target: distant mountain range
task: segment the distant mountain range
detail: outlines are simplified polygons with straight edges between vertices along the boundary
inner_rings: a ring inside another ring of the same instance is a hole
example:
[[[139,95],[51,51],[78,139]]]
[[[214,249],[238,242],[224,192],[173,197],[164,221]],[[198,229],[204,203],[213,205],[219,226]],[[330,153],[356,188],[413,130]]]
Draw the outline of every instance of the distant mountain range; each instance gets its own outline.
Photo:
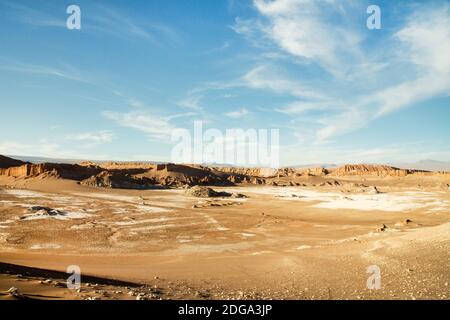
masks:
[[[35,164],[44,163],[63,163],[72,164],[80,162],[84,160],[76,159],[70,159],[50,158],[43,157],[29,156],[28,156],[7,155],[7,158],[8,157],[26,162],[30,162]]]
[[[439,161],[430,159],[428,159],[415,162],[390,162],[385,164],[403,169],[411,169],[433,171],[446,171],[450,172],[450,162]],[[89,159],[84,160],[82,159],[67,159],[53,158],[30,156],[23,156],[9,155],[9,157],[27,162],[38,163],[65,163],[70,164],[79,163],[83,161],[89,161]],[[335,168],[339,166],[338,164],[328,163],[316,163],[312,164],[286,166],[290,168],[310,168],[314,167],[329,168]],[[97,163],[114,162],[134,162],[154,164],[162,163],[164,162],[150,161],[124,161],[107,160],[103,161],[92,161]],[[227,164],[208,163],[203,165],[209,166],[226,167],[233,167],[233,165]]]
[[[450,162],[446,162],[429,159],[425,160],[423,160],[416,162],[408,163],[404,162],[390,163],[388,164],[400,168],[407,169],[425,170],[432,171],[450,171]]]
[[[80,163],[85,161],[97,163],[101,163],[114,162],[120,163],[127,162],[146,163],[151,164],[159,164],[165,162],[151,161],[127,161],[105,160],[101,160],[79,159],[74,159],[56,158],[29,156],[6,155],[8,157],[26,162],[30,162],[35,164],[44,163],[52,163],[73,164]]]

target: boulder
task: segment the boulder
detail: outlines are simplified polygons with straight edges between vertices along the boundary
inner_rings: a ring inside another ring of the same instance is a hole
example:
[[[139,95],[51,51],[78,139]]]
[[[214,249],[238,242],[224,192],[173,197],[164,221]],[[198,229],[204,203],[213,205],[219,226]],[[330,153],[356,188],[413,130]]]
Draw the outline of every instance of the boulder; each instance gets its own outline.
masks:
[[[195,186],[186,190],[185,194],[190,196],[197,197],[205,198],[214,197],[228,197],[232,196],[232,194],[227,192],[220,192],[216,191],[209,187],[199,186]]]

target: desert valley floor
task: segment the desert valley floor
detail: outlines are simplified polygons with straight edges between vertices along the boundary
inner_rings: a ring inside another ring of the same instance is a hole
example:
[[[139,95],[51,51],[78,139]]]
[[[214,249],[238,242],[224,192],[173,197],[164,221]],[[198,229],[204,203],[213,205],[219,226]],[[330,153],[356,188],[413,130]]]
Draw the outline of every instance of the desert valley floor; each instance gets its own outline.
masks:
[[[334,183],[322,183],[328,179],[308,176],[303,179],[303,184],[286,186],[243,184],[227,187],[212,187],[217,191],[242,194],[247,197],[192,197],[182,188],[155,190],[131,190],[98,188],[80,185],[77,181],[49,177],[21,179],[0,175],[0,299],[13,299],[7,290],[15,286],[25,297],[45,299],[352,299],[450,299],[450,191],[447,184],[449,178],[416,176],[396,177],[363,177],[335,178]],[[66,267],[77,264],[81,269],[82,284],[80,290],[69,290],[65,285]],[[367,267],[377,265],[381,272],[381,289],[372,291],[367,288]],[[357,188],[362,184],[372,187]],[[47,214],[50,207],[54,214]]]

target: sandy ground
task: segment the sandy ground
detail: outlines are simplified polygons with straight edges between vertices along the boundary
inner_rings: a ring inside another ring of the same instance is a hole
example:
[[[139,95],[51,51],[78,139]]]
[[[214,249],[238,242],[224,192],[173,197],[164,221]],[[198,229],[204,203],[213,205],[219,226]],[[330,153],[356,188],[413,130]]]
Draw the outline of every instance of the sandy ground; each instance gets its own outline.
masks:
[[[83,187],[72,181],[28,179],[22,182],[3,177],[0,181],[0,263],[0,299],[13,298],[5,292],[11,287],[16,287],[30,298],[45,299],[247,299],[450,299],[450,190],[432,187],[436,181],[412,181],[407,178],[364,180],[365,184],[376,185],[382,193],[374,194],[349,190],[341,186],[305,187],[243,186],[214,189],[247,194],[245,199],[202,199],[186,196],[183,190],[111,190]],[[80,290],[70,290],[65,287],[66,269],[70,264],[81,267],[82,285]],[[367,267],[377,265],[381,272],[381,289],[367,288]],[[40,206],[60,210],[54,215],[45,215],[33,206]]]

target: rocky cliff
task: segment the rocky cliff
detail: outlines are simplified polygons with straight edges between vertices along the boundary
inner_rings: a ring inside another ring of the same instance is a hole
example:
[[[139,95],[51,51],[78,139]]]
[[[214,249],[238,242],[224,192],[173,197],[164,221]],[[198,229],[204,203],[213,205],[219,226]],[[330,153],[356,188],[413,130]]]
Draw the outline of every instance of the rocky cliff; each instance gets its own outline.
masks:
[[[363,164],[353,165],[349,164],[336,168],[331,171],[331,175],[336,176],[351,176],[356,175],[361,176],[365,175],[372,176],[388,176],[403,177],[412,174],[420,174],[422,175],[433,174],[430,172],[420,170],[416,170],[402,169],[394,167],[383,165],[367,165]]]
[[[302,185],[306,181],[317,184],[326,184],[328,177],[363,176],[390,177],[402,177],[410,175],[436,175],[448,177],[450,173],[439,173],[417,170],[411,170],[382,165],[345,165],[334,169],[316,168],[285,168],[279,169],[261,168],[211,167],[196,165],[137,163],[125,163],[111,162],[98,164],[90,162],[85,162],[78,164],[66,164],[48,163],[36,164],[26,163],[6,157],[1,157],[3,168],[0,168],[0,174],[17,178],[50,177],[75,180],[86,186],[116,188],[139,189],[161,187],[183,187],[199,185],[208,186],[227,186],[244,183],[260,185]]]
[[[26,164],[26,162],[25,162],[4,156],[0,155],[0,169],[4,169],[12,167],[20,166],[24,164]]]
[[[13,177],[18,178],[24,178],[35,177],[44,174],[56,177],[67,179],[78,180],[82,180],[99,173],[102,170],[98,167],[94,166],[84,166],[68,164],[55,164],[51,163],[33,164],[28,163],[17,167],[12,167],[4,169],[0,169],[0,175],[4,175]]]

